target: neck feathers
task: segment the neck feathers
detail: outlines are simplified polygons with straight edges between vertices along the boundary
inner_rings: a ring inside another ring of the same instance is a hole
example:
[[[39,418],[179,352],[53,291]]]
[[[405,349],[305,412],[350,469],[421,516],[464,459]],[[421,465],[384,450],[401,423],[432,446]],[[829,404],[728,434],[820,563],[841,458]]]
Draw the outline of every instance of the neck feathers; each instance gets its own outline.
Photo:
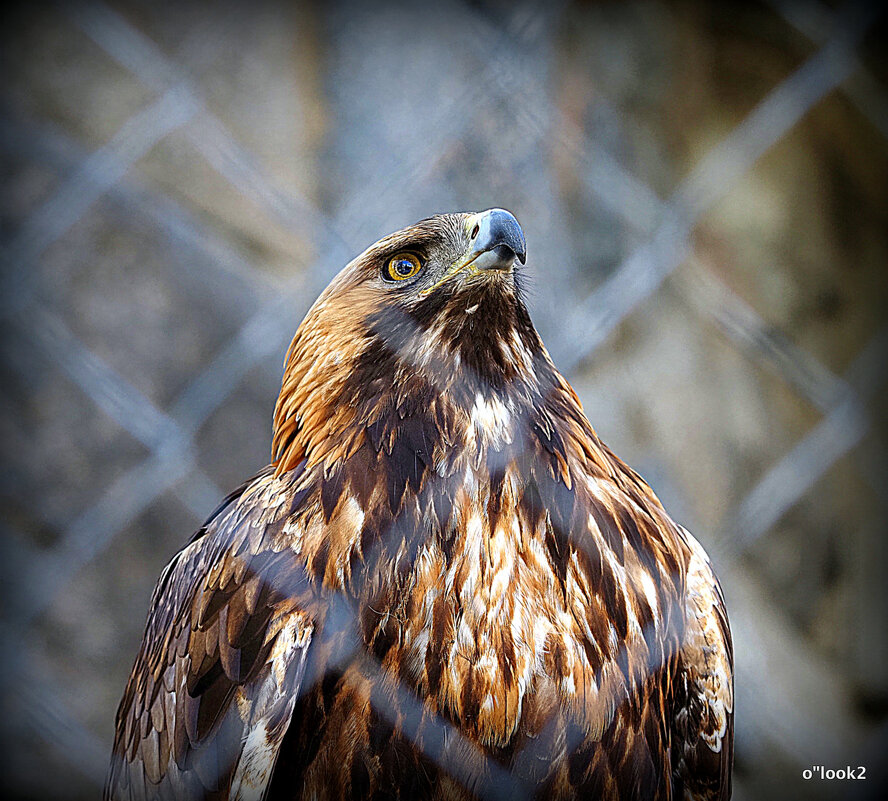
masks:
[[[461,300],[460,307],[421,304],[409,309],[380,303],[377,297],[356,298],[352,287],[347,302],[342,294],[324,293],[296,332],[288,353],[282,386],[275,410],[272,452],[276,474],[281,475],[304,462],[307,468],[320,464],[326,476],[367,442],[376,453],[402,452],[403,457],[441,473],[458,452],[500,453],[503,459],[518,458],[523,450],[546,459],[554,476],[569,488],[574,483],[568,467],[575,459],[593,474],[624,479],[628,470],[601,443],[587,421],[575,392],[555,369],[521,301],[485,308],[485,295]]]

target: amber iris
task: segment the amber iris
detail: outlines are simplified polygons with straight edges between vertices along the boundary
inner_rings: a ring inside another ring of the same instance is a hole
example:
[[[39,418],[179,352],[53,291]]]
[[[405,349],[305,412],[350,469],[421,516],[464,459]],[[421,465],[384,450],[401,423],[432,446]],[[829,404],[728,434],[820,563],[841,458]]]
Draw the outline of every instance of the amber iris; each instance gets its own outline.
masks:
[[[411,253],[400,253],[390,258],[386,267],[386,274],[388,278],[397,281],[402,281],[410,278],[416,275],[422,267],[422,263],[418,257]]]

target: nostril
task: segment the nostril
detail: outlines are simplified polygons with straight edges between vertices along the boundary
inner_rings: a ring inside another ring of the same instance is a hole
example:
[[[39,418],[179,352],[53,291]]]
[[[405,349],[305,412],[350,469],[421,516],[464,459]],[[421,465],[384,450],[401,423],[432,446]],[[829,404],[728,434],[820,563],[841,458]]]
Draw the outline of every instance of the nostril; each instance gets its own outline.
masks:
[[[480,231],[480,226],[476,223],[471,232],[470,237],[473,240],[477,237]]]

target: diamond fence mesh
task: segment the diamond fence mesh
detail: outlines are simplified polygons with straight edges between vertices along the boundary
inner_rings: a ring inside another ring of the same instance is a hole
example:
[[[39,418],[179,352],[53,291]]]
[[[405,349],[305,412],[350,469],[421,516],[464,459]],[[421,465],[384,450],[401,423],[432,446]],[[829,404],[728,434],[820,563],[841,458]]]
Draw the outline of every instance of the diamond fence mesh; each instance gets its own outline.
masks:
[[[846,789],[802,784],[801,769],[812,764],[876,761],[885,740],[885,454],[882,443],[888,334],[882,319],[888,223],[888,100],[878,39],[885,23],[876,6],[778,3],[759,6],[528,3],[331,5],[63,4],[11,10],[4,31],[0,159],[4,165],[3,333],[3,737],[10,794],[35,798],[94,798],[105,776],[114,712],[139,641],[150,591],[161,568],[224,494],[268,460],[270,418],[287,343],[308,306],[339,268],[377,237],[436,211],[506,206],[523,222],[529,245],[532,314],[557,364],[574,382],[594,426],[636,468],[714,556],[732,615],[737,663],[737,798],[845,797]]]

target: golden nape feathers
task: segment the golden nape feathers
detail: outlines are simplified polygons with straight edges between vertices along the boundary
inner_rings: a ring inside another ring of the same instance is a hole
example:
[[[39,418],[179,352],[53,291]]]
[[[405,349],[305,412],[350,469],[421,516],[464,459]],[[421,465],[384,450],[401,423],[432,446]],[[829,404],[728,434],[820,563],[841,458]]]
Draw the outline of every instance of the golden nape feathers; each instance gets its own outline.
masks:
[[[379,241],[347,265],[309,310],[290,347],[274,421],[272,464],[231,495],[163,571],[155,591],[143,643],[118,711],[108,799],[194,798],[243,799],[473,799],[477,798],[724,799],[730,796],[733,724],[732,647],[723,598],[706,556],[694,538],[670,519],[648,486],[597,438],[572,388],[555,368],[521,301],[519,268],[525,261],[525,237],[512,214],[498,210],[431,217]]]

